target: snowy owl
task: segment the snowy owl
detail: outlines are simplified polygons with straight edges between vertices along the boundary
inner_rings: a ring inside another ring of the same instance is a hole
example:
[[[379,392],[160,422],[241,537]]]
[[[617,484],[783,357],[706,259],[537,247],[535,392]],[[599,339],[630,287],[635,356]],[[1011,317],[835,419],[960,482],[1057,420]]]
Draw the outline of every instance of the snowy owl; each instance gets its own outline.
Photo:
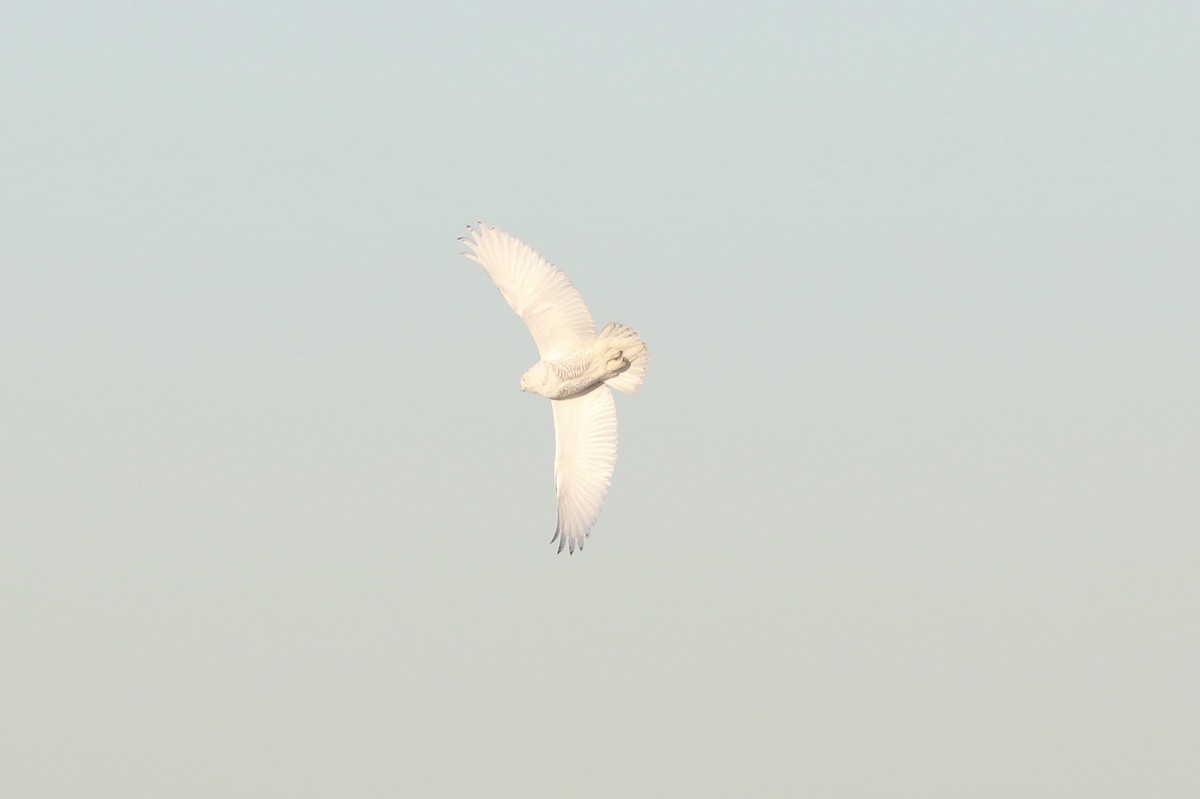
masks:
[[[556,440],[554,471],[558,508],[557,528],[551,542],[559,540],[558,551],[581,549],[600,511],[611,482],[617,450],[617,419],[611,387],[632,395],[641,387],[647,369],[648,351],[636,331],[612,321],[597,334],[592,318],[580,295],[568,278],[528,245],[494,227],[477,222],[478,230],[468,226],[468,235],[460,239],[471,250],[463,254],[482,266],[512,309],[524,320],[533,337],[541,359],[522,375],[520,389],[550,398],[553,414]]]

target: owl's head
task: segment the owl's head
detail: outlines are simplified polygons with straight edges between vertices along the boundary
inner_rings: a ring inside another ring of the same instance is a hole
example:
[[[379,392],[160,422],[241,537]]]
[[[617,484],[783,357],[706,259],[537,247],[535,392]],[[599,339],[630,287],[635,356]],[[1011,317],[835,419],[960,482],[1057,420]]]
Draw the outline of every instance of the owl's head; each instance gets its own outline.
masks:
[[[544,361],[538,361],[535,365],[525,372],[521,379],[521,390],[528,392],[541,393],[547,386],[549,375],[549,371],[548,367]]]

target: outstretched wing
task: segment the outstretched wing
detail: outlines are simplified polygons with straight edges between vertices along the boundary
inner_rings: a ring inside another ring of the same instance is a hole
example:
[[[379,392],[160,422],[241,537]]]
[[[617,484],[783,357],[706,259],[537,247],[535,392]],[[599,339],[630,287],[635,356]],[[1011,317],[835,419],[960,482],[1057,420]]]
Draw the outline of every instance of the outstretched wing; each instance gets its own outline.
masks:
[[[465,255],[482,266],[513,310],[526,322],[543,360],[559,358],[577,349],[579,344],[594,337],[595,325],[583,300],[568,278],[528,245],[498,229],[480,222],[477,230],[468,226],[469,235],[460,239],[471,249]]]
[[[552,400],[556,439],[555,480],[558,502],[558,524],[555,535],[559,542],[558,552],[566,546],[573,552],[576,547],[581,548],[599,514],[611,482],[617,452],[617,417],[612,392],[601,384],[587,393],[563,400]]]

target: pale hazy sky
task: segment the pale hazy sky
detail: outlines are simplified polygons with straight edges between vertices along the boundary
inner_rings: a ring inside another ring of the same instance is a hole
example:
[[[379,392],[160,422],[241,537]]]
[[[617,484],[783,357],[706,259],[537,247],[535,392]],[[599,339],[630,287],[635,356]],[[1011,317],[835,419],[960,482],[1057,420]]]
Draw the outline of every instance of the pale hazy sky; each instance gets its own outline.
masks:
[[[424,797],[441,796],[1194,797],[1200,794],[1200,148],[1200,8],[1194,3],[617,3],[16,3],[0,28],[0,557],[0,795],[18,797]],[[622,441],[611,495],[583,555],[555,555],[551,411],[516,385],[537,354],[524,327],[455,239],[477,218],[524,238],[571,275],[598,320],[632,324],[652,348],[646,389],[618,400]]]

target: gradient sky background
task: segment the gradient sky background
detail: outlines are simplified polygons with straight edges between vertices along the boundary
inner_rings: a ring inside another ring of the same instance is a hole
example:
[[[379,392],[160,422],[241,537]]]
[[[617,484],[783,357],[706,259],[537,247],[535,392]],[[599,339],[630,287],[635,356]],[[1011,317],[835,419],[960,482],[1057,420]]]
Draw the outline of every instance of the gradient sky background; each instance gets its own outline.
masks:
[[[565,3],[16,3],[0,28],[0,543],[0,794],[20,797],[747,796],[1194,797],[1200,794],[1200,313],[1200,8],[1194,3],[651,3]],[[647,338],[653,358],[644,392],[618,398],[622,443],[610,499],[583,554],[555,556],[551,417],[546,403],[516,387],[536,353],[527,331],[455,239],[480,218],[520,236],[569,273],[598,321],[626,321]]]

